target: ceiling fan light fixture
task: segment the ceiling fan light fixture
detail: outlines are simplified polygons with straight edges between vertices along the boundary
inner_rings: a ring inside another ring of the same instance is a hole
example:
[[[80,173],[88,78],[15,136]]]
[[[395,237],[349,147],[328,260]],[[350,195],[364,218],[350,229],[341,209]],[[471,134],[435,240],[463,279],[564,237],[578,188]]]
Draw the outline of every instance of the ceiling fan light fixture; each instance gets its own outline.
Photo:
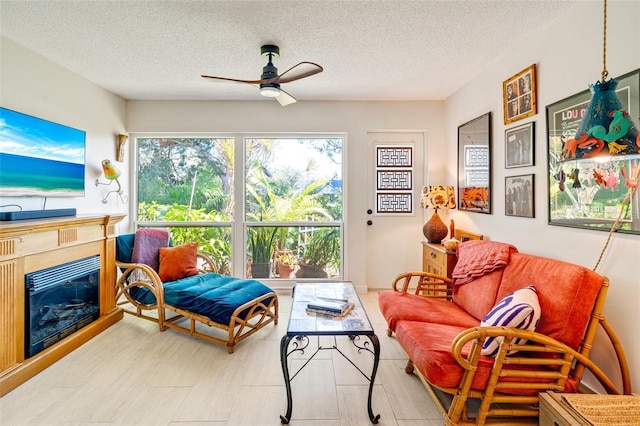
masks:
[[[272,84],[266,84],[260,85],[260,94],[265,97],[269,97],[271,98],[278,97],[280,94],[280,89],[278,84],[270,83]]]
[[[263,67],[260,79],[254,80],[239,79],[207,75],[201,75],[201,77],[209,79],[249,84],[259,88],[260,95],[270,98],[276,99],[280,105],[285,106],[296,102],[296,99],[284,90],[281,89],[281,84],[289,83],[303,79],[319,73],[323,71],[322,67],[315,63],[305,61],[297,64],[280,74],[279,75],[278,70],[273,64],[272,59],[279,57],[279,50],[278,46],[272,45],[263,45],[261,48],[262,55],[268,57],[268,63]]]

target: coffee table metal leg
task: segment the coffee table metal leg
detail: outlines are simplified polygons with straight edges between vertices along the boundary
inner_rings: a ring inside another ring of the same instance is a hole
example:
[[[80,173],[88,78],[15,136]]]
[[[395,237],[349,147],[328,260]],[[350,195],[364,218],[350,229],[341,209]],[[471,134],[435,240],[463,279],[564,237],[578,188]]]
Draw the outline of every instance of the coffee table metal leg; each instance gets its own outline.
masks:
[[[379,362],[380,354],[380,347],[379,340],[375,334],[368,336],[373,345],[374,351],[374,362],[371,376],[370,380],[370,384],[368,396],[368,412],[370,420],[373,424],[377,424],[380,418],[380,414],[374,415],[372,408],[372,395],[375,377],[377,372]]]
[[[281,340],[280,351],[280,357],[284,380],[286,389],[287,399],[287,408],[286,415],[280,415],[281,423],[288,424],[291,418],[292,408],[292,398],[291,383],[288,366],[287,357],[287,350],[290,342],[293,336],[284,335]]]

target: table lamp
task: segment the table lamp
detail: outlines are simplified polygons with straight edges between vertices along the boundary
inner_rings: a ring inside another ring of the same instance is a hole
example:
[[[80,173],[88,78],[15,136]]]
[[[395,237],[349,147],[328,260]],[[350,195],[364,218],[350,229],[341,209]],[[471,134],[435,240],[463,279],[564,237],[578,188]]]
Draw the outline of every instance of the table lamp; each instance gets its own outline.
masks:
[[[448,229],[438,214],[438,209],[445,208],[455,208],[456,204],[455,198],[455,194],[453,186],[445,186],[439,185],[437,186],[424,186],[422,192],[420,203],[421,207],[426,208],[431,207],[435,209],[434,213],[428,221],[423,225],[423,233],[429,243],[438,244],[448,235]]]

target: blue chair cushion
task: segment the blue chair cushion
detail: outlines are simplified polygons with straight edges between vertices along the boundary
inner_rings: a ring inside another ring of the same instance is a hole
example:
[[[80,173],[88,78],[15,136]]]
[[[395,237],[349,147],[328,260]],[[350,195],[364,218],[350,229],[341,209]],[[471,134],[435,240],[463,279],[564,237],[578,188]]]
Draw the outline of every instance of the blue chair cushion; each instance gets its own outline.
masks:
[[[116,260],[120,262],[126,263],[130,263],[132,257],[135,234],[127,234],[121,235],[116,237]]]
[[[259,281],[252,279],[243,279],[212,273],[206,273],[163,283],[165,303],[172,306],[207,317],[217,323],[228,324],[234,311],[240,306],[272,291],[271,289]],[[155,304],[155,298],[150,290],[138,287],[130,290],[131,295],[142,304]],[[244,320],[249,308],[238,315]],[[270,303],[267,299],[266,304]]]

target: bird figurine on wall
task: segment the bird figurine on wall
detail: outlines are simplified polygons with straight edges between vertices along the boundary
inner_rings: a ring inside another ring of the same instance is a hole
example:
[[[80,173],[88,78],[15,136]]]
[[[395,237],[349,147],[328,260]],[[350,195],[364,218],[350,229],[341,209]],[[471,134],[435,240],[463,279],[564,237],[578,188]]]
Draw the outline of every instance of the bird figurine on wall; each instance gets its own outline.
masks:
[[[102,161],[102,166],[104,174],[105,177],[109,180],[115,180],[120,177],[121,173],[112,163],[110,160],[106,159]]]
[[[102,185],[111,185],[115,181],[117,185],[117,189],[110,191],[106,194],[102,200],[102,203],[106,204],[110,194],[115,193],[118,195],[123,203],[126,204],[128,200],[127,196],[123,195],[122,187],[118,179],[122,173],[110,160],[106,159],[102,161],[102,167],[105,178],[110,181],[107,183],[100,183],[98,178],[95,182],[95,186]]]

